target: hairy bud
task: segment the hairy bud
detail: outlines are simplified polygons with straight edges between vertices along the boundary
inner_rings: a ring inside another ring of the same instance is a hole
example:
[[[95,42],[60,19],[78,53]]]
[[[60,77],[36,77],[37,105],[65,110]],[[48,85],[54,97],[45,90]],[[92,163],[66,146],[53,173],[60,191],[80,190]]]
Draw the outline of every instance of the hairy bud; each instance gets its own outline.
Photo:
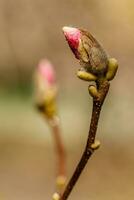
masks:
[[[70,27],[63,27],[63,32],[70,47],[75,55],[77,59],[79,59],[81,66],[85,68],[86,71],[98,76],[104,76],[104,75],[107,71],[108,60],[108,56],[102,47],[94,37],[87,31],[81,29]]]

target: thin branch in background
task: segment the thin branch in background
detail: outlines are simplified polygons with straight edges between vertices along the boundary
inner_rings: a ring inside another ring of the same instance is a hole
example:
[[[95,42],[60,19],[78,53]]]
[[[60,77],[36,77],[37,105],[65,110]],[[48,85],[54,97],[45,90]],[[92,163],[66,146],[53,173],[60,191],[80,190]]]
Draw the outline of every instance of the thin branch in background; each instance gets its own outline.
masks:
[[[4,1],[3,7],[4,13],[5,22],[4,26],[4,30],[6,35],[9,48],[11,57],[10,60],[10,66],[11,64],[14,68],[14,74],[16,74],[17,86],[18,84],[20,91],[22,88],[22,83],[23,85],[26,81],[25,80],[25,75],[23,70],[22,70],[23,68],[20,63],[19,60],[18,53],[17,55],[18,47],[16,44],[16,42],[13,36],[13,31],[12,33],[13,28],[13,24],[12,17],[13,9],[12,11],[10,2]]]
[[[49,121],[50,125],[51,130],[52,129],[55,145],[55,149],[58,159],[58,163],[57,180],[57,185],[62,186],[62,183],[64,186],[64,180],[66,176],[66,170],[65,161],[66,159],[65,150],[62,138],[61,136],[62,136],[60,125],[60,121],[58,117],[59,116],[55,116]]]
[[[59,119],[57,115],[56,101],[57,91],[57,86],[55,78],[55,73],[51,63],[48,60],[45,59],[41,60],[36,71],[35,76],[35,88],[36,96],[36,105],[38,109],[43,115],[48,123],[51,129],[55,144],[55,150],[57,157],[57,161],[58,169],[57,167],[56,189],[59,194],[61,194],[64,186],[65,186],[66,176],[66,161],[65,150],[61,135],[60,123]]]

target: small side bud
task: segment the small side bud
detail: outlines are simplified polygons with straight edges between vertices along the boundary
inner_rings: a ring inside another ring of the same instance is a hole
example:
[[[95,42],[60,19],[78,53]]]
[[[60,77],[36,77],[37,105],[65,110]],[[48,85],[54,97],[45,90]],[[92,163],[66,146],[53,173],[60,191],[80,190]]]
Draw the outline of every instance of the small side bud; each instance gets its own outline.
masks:
[[[97,77],[91,73],[87,72],[83,70],[78,70],[77,75],[77,77],[85,81],[93,81],[97,80]]]
[[[56,180],[57,187],[58,186],[61,190],[65,185],[66,181],[66,177],[61,175],[62,176],[58,176]]]
[[[96,87],[97,86],[91,85],[88,87],[89,93],[93,98],[99,97],[98,96],[99,94]]]
[[[54,193],[52,199],[53,200],[59,200],[60,199],[60,195],[58,193]]]
[[[108,70],[106,74],[106,78],[109,82],[110,81],[115,77],[118,67],[118,63],[116,59],[114,58],[109,58],[108,63]]]
[[[98,140],[96,140],[91,146],[92,149],[95,150],[99,148],[100,146],[100,141]]]

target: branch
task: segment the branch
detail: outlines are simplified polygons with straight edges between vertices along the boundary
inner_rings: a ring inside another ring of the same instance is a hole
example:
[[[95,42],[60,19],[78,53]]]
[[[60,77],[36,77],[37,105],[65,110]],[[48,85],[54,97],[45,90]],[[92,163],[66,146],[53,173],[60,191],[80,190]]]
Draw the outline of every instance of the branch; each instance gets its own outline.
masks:
[[[59,191],[59,193],[61,193],[64,185],[65,185],[66,177],[66,155],[64,146],[61,135],[62,137],[60,126],[58,117],[54,116],[51,120],[49,120],[50,127],[52,130],[53,135],[54,139],[55,145],[56,154],[58,158],[58,164],[57,177],[56,182],[57,188]]]
[[[81,68],[77,71],[77,76],[81,79],[88,82],[93,81],[95,82],[95,85],[89,85],[89,93],[93,99],[93,105],[91,121],[86,145],[82,156],[73,174],[73,175],[65,189],[65,190],[61,196],[57,194],[52,198],[55,200],[66,200],[70,194],[76,183],[87,163],[89,159],[95,150],[100,147],[100,142],[96,141],[95,140],[100,113],[105,99],[109,89],[110,83],[109,83],[114,77],[117,71],[118,65],[117,61],[113,58],[109,58],[108,54],[105,51],[97,40],[92,36],[90,32],[82,29],[71,27],[63,27],[63,32],[68,43],[71,49],[75,56],[80,62]]]
[[[92,154],[93,154],[94,150],[98,148],[100,144],[98,143],[100,142],[95,141],[96,133],[99,119],[102,106],[109,89],[109,83],[110,82],[106,81],[101,84],[101,86],[99,83],[98,88],[98,96],[94,96],[93,99],[93,105],[91,121],[88,136],[87,143],[85,149],[81,158],[76,168],[74,173],[67,186],[64,192],[60,198],[60,200],[66,200],[70,194],[76,183],[87,163]]]

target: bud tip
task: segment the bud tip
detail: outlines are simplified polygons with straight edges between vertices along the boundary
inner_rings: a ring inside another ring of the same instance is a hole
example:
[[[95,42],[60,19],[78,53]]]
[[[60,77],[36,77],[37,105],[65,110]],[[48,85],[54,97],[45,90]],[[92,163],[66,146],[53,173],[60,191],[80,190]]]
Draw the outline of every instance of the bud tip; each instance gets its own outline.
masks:
[[[55,72],[53,67],[50,61],[46,59],[42,59],[42,61],[41,59],[38,65],[38,73],[41,75],[43,79],[47,81],[50,85],[51,84],[55,83]]]
[[[65,26],[64,28],[63,26],[63,32],[70,47],[75,55],[78,60],[79,58],[79,54],[78,49],[80,41],[81,36],[81,32],[78,28],[70,27]]]

